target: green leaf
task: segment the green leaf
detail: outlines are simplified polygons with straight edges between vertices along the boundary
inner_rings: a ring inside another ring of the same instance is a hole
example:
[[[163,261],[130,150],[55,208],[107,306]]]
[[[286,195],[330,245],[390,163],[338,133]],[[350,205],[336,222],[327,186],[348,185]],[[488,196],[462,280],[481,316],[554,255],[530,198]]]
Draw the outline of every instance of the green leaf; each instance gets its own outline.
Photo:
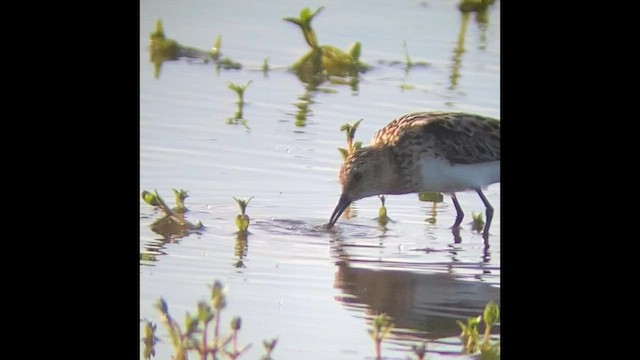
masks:
[[[241,318],[239,317],[233,317],[230,324],[231,328],[233,331],[237,331],[240,330],[241,326]]]
[[[155,305],[156,307],[161,313],[166,314],[168,313],[168,307],[166,301],[161,297],[156,301]]]
[[[361,43],[357,41],[351,45],[351,46],[348,51],[348,54],[354,59],[352,60],[358,61],[359,58],[361,53]]]
[[[246,211],[246,208],[253,197],[253,196],[248,199],[238,199],[234,197],[233,198],[238,204],[240,208],[242,216],[243,215],[244,215]]]
[[[306,7],[302,9],[300,13],[300,19],[304,22],[306,22],[312,15],[310,9],[307,7]]]
[[[272,338],[274,339],[267,340],[263,340],[263,345],[266,351],[271,352],[272,352],[276,345],[278,340],[278,338]]]
[[[485,321],[486,326],[492,326],[495,324],[499,317],[499,309],[497,305],[497,304],[492,301],[490,301],[486,306],[483,313],[484,323]]]
[[[211,300],[212,306],[216,311],[223,309],[226,305],[226,297],[225,290],[222,284],[219,280],[216,280],[212,288]]]
[[[338,148],[338,150],[340,153],[343,159],[343,161],[346,161],[347,157],[348,159],[349,154],[347,150],[343,148]]]
[[[217,60],[220,54],[221,44],[221,35],[218,35],[215,41],[211,51],[211,55],[214,60]]]
[[[204,301],[199,301],[198,304],[198,319],[201,323],[205,324],[209,322],[213,319],[214,315],[209,305]]]
[[[159,204],[158,200],[155,194],[147,191],[146,190],[142,192],[142,197],[145,202],[150,205],[154,206],[158,206]]]

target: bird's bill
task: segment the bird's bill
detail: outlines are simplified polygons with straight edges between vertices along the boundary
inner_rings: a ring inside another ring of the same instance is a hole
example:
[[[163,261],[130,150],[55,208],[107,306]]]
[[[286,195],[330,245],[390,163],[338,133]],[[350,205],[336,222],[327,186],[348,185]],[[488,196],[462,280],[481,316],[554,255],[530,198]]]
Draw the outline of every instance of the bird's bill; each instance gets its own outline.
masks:
[[[339,218],[346,208],[350,205],[351,201],[347,195],[343,193],[340,198],[338,203],[335,208],[330,218],[330,220],[328,224],[328,227],[332,227]]]

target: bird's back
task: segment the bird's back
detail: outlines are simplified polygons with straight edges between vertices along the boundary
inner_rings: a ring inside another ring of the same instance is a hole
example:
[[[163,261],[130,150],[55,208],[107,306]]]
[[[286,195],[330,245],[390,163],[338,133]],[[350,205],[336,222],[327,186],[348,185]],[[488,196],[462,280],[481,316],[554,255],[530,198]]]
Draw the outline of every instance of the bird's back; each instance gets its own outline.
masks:
[[[444,158],[455,164],[467,164],[500,161],[500,120],[472,114],[440,112],[419,112],[405,115],[394,120],[374,134],[371,146],[391,146],[402,152],[412,149],[426,149],[436,157]]]

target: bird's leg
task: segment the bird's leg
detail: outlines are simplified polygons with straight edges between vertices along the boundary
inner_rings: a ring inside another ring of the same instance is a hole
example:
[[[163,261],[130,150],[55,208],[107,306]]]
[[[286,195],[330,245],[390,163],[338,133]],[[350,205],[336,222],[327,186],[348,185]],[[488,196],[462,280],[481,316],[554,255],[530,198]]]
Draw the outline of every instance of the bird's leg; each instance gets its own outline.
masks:
[[[483,193],[481,189],[477,189],[477,192],[486,207],[486,224],[483,233],[483,238],[485,241],[485,245],[488,245],[488,241],[489,229],[493,215],[494,211],[494,209],[487,199]]]
[[[458,228],[462,221],[464,217],[464,214],[457,199],[456,195],[452,192],[451,197],[452,199],[457,213],[455,222],[454,223],[453,228]]]

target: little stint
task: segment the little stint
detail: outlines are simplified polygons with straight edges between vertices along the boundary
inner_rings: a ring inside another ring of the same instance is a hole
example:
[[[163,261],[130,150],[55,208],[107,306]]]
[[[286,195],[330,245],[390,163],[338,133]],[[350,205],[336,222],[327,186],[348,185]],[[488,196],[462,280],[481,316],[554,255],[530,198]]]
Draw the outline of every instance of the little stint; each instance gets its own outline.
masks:
[[[357,150],[346,159],[339,172],[339,179],[342,186],[342,194],[327,226],[332,227],[346,208],[354,201],[374,195],[394,195],[421,192],[441,192],[450,195],[457,212],[453,230],[458,231],[464,214],[456,197],[455,192],[474,190],[478,193],[486,208],[486,224],[482,234],[486,244],[494,210],[482,190],[491,184],[500,182],[500,120],[466,113],[434,112],[418,112],[404,115],[394,120],[374,134],[371,145]]]

